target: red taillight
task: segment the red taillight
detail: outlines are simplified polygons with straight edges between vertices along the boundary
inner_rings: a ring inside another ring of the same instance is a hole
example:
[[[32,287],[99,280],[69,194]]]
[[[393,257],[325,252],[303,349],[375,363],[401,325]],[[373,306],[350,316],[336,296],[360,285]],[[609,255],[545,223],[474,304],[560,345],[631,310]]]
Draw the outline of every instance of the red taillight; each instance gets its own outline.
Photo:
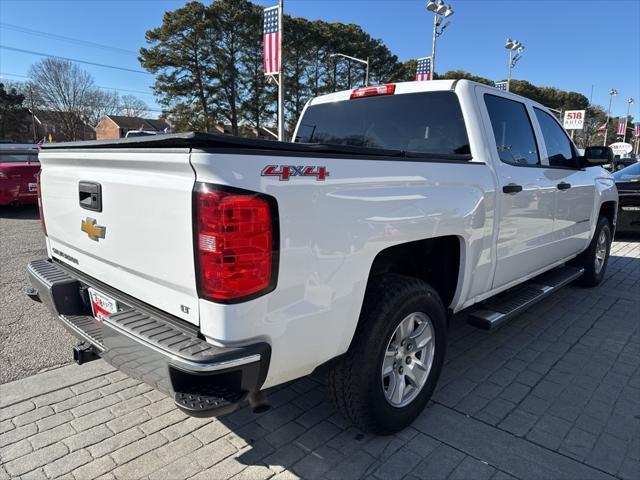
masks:
[[[41,175],[41,171],[40,171],[33,175],[36,179],[37,187],[37,194],[39,213],[41,224],[46,237],[47,233],[44,215],[42,203],[42,198]]]
[[[364,87],[358,88],[352,91],[350,98],[352,99],[372,96],[389,95],[394,94],[395,90],[395,84],[386,84],[388,85],[383,85]]]
[[[265,196],[255,193],[223,189],[209,184],[198,184],[194,192],[195,198],[195,246],[198,264],[199,288],[200,296],[214,301],[227,302],[238,301],[266,293],[274,288],[275,278],[274,252],[277,247],[275,240],[276,234],[274,225],[276,214],[274,201]]]

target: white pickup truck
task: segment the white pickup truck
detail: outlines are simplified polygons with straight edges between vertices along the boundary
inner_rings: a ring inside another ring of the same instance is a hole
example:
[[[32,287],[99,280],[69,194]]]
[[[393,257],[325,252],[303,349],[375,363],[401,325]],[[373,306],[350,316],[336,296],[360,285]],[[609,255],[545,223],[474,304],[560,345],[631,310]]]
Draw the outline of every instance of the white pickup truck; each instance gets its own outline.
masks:
[[[176,134],[111,141],[47,144],[41,153],[40,204],[49,258],[30,262],[28,271],[33,288],[27,293],[48,305],[58,319],[82,341],[73,353],[80,363],[99,356],[125,372],[172,396],[179,408],[192,415],[213,416],[228,413],[248,399],[256,412],[269,407],[264,390],[327,367],[330,393],[340,411],[362,429],[387,435],[408,425],[427,404],[444,364],[448,318],[466,308],[471,324],[490,330],[570,281],[593,287],[603,279],[616,222],[618,196],[612,177],[599,166],[611,161],[612,153],[607,147],[591,147],[582,156],[554,117],[542,104],[474,82],[444,80],[390,84],[334,93],[310,100],[303,113],[291,144],[207,134]]]

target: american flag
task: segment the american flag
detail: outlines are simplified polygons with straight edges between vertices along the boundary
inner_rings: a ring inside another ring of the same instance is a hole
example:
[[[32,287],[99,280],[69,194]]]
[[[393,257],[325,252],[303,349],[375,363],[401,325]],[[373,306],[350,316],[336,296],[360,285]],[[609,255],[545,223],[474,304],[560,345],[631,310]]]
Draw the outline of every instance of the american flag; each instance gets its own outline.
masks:
[[[431,80],[431,57],[425,57],[417,59],[417,68],[415,81]]]
[[[623,136],[625,133],[627,125],[627,117],[619,117],[617,132],[617,135]]]
[[[633,135],[636,137],[640,137],[640,122],[635,122],[637,123],[634,123]]]
[[[495,82],[494,84],[496,89],[503,91],[507,91],[507,82]]]
[[[280,65],[280,53],[279,49],[280,43],[280,35],[278,21],[278,5],[264,9],[263,37],[264,67],[264,73],[270,75],[279,73]]]
[[[605,122],[603,125],[597,128],[597,131],[606,131],[608,127],[608,122]]]

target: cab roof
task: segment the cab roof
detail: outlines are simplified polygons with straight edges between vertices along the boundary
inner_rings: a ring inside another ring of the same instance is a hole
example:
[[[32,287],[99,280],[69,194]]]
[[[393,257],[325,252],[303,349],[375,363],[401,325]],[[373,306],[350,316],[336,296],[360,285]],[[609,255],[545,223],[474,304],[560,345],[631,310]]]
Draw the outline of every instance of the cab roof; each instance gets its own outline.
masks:
[[[457,82],[462,81],[473,83],[467,80],[461,80],[452,79],[448,80],[419,81],[399,82],[389,82],[395,85],[395,95],[407,93],[411,93],[437,91],[449,91],[454,89]],[[316,97],[311,100],[308,105],[314,105],[345,100],[349,100],[354,89],[349,89]]]

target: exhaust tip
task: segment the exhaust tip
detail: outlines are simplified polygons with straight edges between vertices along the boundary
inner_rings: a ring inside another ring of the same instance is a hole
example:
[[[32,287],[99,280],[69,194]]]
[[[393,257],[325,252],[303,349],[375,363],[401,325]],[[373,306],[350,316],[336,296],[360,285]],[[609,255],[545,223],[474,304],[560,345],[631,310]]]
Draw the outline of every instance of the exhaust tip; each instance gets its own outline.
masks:
[[[262,391],[258,391],[250,395],[248,399],[249,403],[254,414],[258,414],[263,413],[271,409],[271,405],[266,394]]]

